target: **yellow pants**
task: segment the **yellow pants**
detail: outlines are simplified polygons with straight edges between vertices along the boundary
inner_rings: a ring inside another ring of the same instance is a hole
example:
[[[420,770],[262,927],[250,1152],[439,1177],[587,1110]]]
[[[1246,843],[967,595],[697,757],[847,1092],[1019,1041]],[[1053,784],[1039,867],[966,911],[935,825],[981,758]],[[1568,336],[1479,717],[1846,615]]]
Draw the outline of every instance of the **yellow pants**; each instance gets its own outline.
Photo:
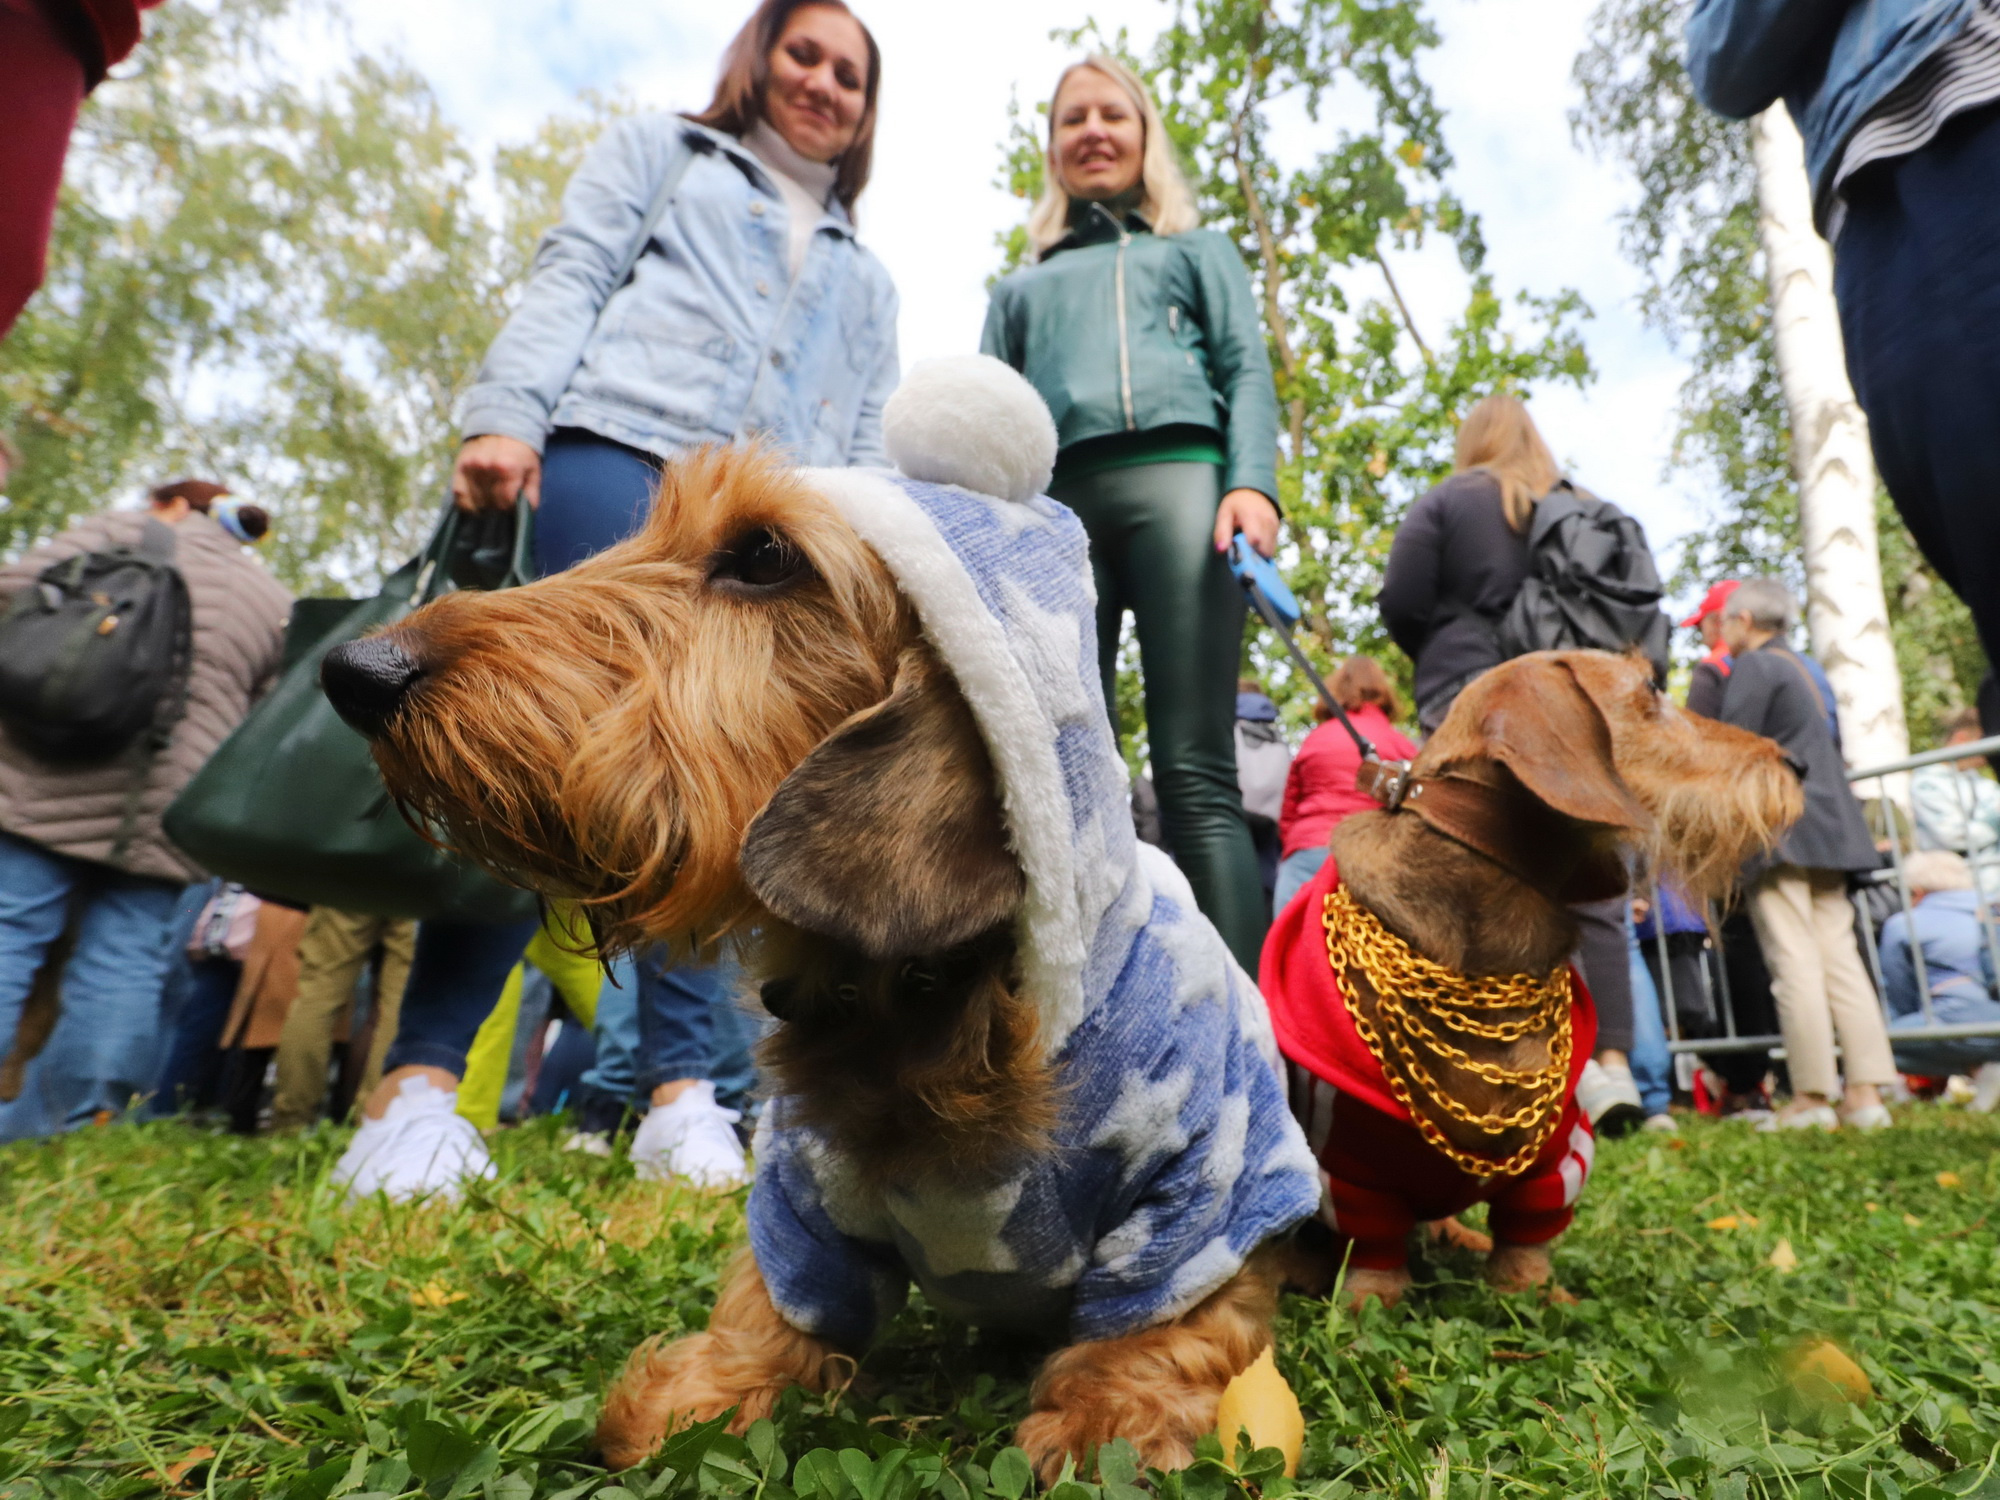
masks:
[[[483,1130],[497,1125],[518,1026],[524,969],[519,963],[511,972],[495,1009],[480,1028],[468,1053],[466,1070],[458,1089],[457,1112]],[[534,966],[549,978],[569,1010],[584,1026],[592,1026],[604,971],[589,941],[589,930],[572,907],[551,905],[546,921],[527,948],[523,962]]]

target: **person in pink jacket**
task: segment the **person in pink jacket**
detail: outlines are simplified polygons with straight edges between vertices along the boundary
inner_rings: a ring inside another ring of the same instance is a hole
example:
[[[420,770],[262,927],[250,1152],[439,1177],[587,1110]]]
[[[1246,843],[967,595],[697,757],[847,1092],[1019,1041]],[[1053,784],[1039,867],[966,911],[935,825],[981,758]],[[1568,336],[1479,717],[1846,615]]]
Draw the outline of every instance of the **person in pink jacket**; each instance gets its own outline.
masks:
[[[1321,703],[1319,724],[1307,737],[1293,761],[1286,783],[1280,818],[1281,858],[1274,895],[1274,910],[1282,911],[1292,898],[1318,872],[1327,857],[1330,832],[1347,817],[1378,806],[1374,800],[1354,786],[1361,755],[1353,739]],[[1398,697],[1386,670],[1372,657],[1356,654],[1340,667],[1329,685],[1335,698],[1384,760],[1414,759],[1418,748],[1393,726],[1402,713]]]

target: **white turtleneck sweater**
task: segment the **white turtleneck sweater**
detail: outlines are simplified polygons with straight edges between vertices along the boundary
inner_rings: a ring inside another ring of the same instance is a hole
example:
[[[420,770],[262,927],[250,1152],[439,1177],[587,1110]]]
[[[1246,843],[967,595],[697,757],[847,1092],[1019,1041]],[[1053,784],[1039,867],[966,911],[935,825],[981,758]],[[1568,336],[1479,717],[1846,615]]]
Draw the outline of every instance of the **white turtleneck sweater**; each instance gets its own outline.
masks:
[[[787,255],[790,276],[795,279],[801,268],[814,233],[832,195],[838,170],[832,164],[817,163],[801,155],[765,121],[759,120],[743,137],[744,143],[770,171],[787,213],[788,240]]]

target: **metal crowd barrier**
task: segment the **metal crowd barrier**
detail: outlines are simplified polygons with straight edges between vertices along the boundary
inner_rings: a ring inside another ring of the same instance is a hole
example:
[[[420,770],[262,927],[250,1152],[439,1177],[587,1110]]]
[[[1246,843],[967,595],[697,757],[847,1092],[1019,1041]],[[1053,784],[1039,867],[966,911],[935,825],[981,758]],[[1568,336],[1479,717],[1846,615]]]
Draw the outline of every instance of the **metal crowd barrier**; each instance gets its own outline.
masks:
[[[1894,890],[1897,910],[1914,911],[1905,862],[1915,838],[1914,817],[1889,796],[1888,780],[1931,765],[2000,753],[2000,735],[1918,754],[1895,762],[1848,772],[1850,787],[1873,782],[1875,795],[1862,801],[1878,842],[1887,842],[1891,865],[1859,879],[1853,898],[1858,921],[1857,936],[1887,1022],[1893,1021],[1879,960],[1880,924],[1867,892],[1870,887]],[[1697,970],[1703,990],[1704,1011],[1721,1019],[1721,1036],[1683,1037],[1664,920],[1655,921],[1660,996],[1672,1054],[1763,1052],[1783,1056],[1783,1037],[1775,1034],[1741,1035],[1718,940],[1720,928],[1711,915]],[[1910,945],[1923,1019],[1921,1026],[1893,1027],[1891,1044],[1932,1042],[1970,1037],[2000,1036],[2000,1022],[1949,1024],[1937,1021],[1932,987],[1920,944],[1913,940]],[[1959,851],[1972,870],[1979,922],[1993,972],[2000,975],[2000,925],[1993,908],[1993,897],[2000,894],[2000,842]],[[1974,809],[1966,805],[1964,783],[1954,782],[1962,822],[1970,834]],[[1653,912],[1660,915],[1659,891],[1651,891]]]

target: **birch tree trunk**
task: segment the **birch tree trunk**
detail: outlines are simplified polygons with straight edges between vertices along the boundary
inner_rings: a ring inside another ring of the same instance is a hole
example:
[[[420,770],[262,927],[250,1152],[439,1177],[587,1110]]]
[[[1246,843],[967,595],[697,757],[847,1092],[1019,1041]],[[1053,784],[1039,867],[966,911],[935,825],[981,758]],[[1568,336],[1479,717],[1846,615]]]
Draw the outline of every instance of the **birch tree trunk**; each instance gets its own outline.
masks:
[[[1901,681],[1887,614],[1874,517],[1877,483],[1866,420],[1846,376],[1844,349],[1834,296],[1830,249],[1815,230],[1802,141],[1782,101],[1753,120],[1752,137],[1759,198],[1759,228],[1771,289],[1776,357],[1792,435],[1792,463],[1798,488],[1808,596],[1805,609],[1811,645],[1834,686],[1846,760],[1855,767],[1902,759],[1909,751]],[[1907,800],[1899,777],[1895,800]]]

